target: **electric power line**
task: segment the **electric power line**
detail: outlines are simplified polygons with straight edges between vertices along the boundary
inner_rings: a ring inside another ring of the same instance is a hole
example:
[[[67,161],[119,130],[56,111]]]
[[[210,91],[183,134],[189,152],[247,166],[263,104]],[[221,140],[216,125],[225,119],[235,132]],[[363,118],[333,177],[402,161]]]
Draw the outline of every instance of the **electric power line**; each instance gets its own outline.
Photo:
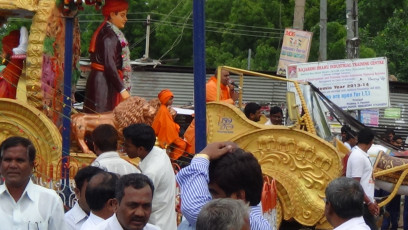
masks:
[[[249,30],[230,28],[224,28],[220,27],[210,26],[206,25],[208,26],[204,26],[208,29],[212,29],[216,30],[217,29],[222,29],[235,32],[242,32],[261,33],[265,33],[269,34],[282,35],[283,33],[283,31],[279,32],[265,31],[259,30]],[[189,28],[193,28],[192,24],[188,23],[173,22],[167,21],[163,21],[152,19],[150,20],[157,23],[154,24],[167,25],[175,26],[179,25],[179,27],[187,26]],[[145,22],[147,20],[143,19],[129,19],[127,23]],[[79,22],[100,22],[97,20],[82,20]]]
[[[175,47],[179,44],[182,38],[184,32],[184,28],[189,24],[186,23],[192,14],[194,12],[192,11],[188,14],[189,15],[185,17],[185,22],[179,35],[175,40],[171,46],[159,59],[159,61],[166,55]]]
[[[178,7],[182,2],[184,0],[180,0],[174,8],[167,14],[163,20],[163,21],[166,20],[167,20],[167,19]],[[144,38],[146,37],[142,38],[137,41],[129,47],[131,49],[137,45],[141,42],[147,38]],[[149,36],[155,31],[156,27],[154,27],[150,32]]]
[[[255,37],[274,38],[278,38],[279,37],[274,37],[258,35],[250,34],[248,33],[260,33],[268,35],[268,34],[281,37],[282,34],[283,36],[283,31],[281,32],[275,32],[247,30],[235,29],[229,28],[225,28],[210,26],[205,26],[206,30],[206,31],[211,32],[220,33],[224,33],[238,35],[248,36]],[[179,28],[184,28],[193,29],[193,26],[190,24],[174,22],[158,21],[154,20],[152,21],[156,21],[155,25],[166,25]],[[139,19],[137,20],[133,21],[128,21],[128,23],[131,23],[145,21],[145,19]],[[143,37],[143,38],[139,40],[145,40],[145,37]],[[138,41],[136,45],[141,42]],[[94,21],[87,21],[90,22],[96,22]],[[132,48],[135,46],[133,43]],[[81,20],[80,22],[85,22]]]

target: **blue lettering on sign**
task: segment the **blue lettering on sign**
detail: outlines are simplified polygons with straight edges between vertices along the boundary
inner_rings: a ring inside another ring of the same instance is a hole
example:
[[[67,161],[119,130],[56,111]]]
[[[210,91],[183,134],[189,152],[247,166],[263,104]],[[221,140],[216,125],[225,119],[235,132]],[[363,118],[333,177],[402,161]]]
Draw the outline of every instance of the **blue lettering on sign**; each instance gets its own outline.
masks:
[[[361,95],[364,96],[370,96],[370,91],[361,91]]]
[[[344,99],[354,96],[352,94],[352,93],[345,93],[340,96]]]

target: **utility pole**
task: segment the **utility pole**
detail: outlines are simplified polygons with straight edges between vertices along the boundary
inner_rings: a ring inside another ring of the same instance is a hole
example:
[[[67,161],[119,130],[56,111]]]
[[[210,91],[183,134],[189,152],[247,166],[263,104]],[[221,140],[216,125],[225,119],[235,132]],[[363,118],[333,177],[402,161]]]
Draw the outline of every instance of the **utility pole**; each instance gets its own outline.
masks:
[[[327,59],[327,0],[320,0],[320,36],[319,55],[319,61],[326,61]]]
[[[149,60],[149,53],[150,37],[150,15],[147,16],[146,25],[146,40],[145,49],[145,53],[143,58],[147,60],[148,58]]]
[[[347,50],[347,58],[351,59],[360,57],[359,56],[359,47],[360,41],[358,33],[358,0],[346,0],[346,4],[347,34],[347,40],[346,44]]]
[[[307,0],[295,0],[295,7],[294,16],[293,27],[294,29],[303,30],[304,22],[305,3],[305,1]]]
[[[251,56],[252,50],[250,49],[249,48],[248,53],[247,66],[247,70],[250,70],[251,66]]]

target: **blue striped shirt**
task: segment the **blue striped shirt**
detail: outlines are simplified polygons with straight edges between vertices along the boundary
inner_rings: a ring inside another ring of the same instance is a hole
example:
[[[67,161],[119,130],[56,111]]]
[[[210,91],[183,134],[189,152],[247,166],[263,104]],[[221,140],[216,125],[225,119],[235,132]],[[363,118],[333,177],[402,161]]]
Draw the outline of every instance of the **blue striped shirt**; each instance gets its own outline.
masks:
[[[181,210],[183,215],[189,223],[189,227],[183,229],[195,229],[195,226],[199,212],[204,205],[212,199],[211,195],[208,188],[209,178],[208,171],[210,162],[204,158],[197,157],[192,159],[191,164],[178,172],[176,176],[176,179],[180,187],[181,203]],[[271,230],[271,227],[265,218],[263,218],[260,206],[251,206],[250,217],[250,224],[251,230]]]

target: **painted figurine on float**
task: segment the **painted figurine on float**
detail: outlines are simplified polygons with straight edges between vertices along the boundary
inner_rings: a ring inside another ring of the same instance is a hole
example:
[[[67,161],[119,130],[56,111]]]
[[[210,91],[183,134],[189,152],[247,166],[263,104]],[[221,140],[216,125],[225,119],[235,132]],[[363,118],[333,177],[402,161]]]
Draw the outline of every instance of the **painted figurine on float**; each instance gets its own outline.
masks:
[[[153,121],[152,126],[158,139],[159,145],[162,148],[166,148],[167,145],[172,145],[173,150],[170,154],[170,159],[177,159],[184,154],[186,149],[187,145],[186,141],[179,137],[180,127],[174,120],[172,115],[167,107],[172,105],[174,97],[173,93],[170,90],[166,89],[161,91],[158,95],[161,104],[155,117]]]
[[[129,5],[126,0],[106,0],[101,12],[105,18],[104,22],[100,25],[93,35],[89,48],[91,64],[91,72],[88,78],[86,86],[86,93],[84,103],[84,113],[99,113],[113,110],[120,101],[129,98],[131,65],[130,67],[130,53],[128,43],[124,35],[120,30],[124,27],[127,20],[127,12]]]
[[[26,57],[26,53],[28,42],[28,33],[26,28],[22,27],[20,30],[16,30],[12,31],[2,39],[2,57],[5,68],[1,71],[0,76],[0,98],[5,98],[16,99],[17,85],[23,69],[24,61]]]

